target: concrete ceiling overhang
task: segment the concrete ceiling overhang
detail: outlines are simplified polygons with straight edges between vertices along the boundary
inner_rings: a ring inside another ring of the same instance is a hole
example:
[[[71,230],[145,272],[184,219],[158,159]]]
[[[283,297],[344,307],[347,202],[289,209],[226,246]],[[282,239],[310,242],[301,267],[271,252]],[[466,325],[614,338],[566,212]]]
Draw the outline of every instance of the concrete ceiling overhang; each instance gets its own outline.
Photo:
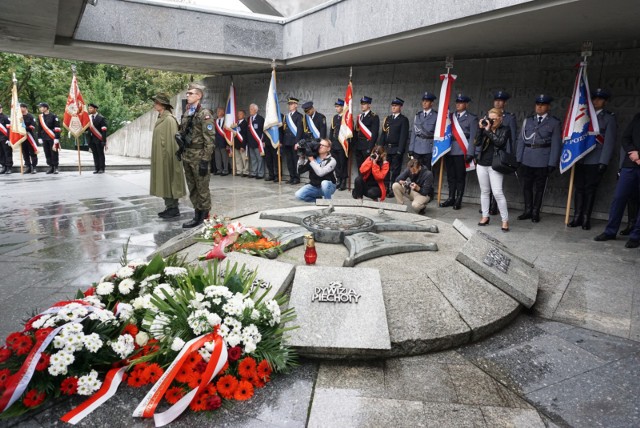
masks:
[[[339,13],[340,1],[331,2],[325,7],[282,23],[275,23],[273,18],[262,21],[260,17],[229,17],[212,14],[201,19],[220,19],[255,27],[262,25],[276,33],[274,41],[281,44],[282,54],[261,55],[259,49],[255,49],[247,56],[242,44],[225,43],[224,50],[174,48],[141,42],[128,35],[125,41],[116,39],[111,43],[99,40],[99,35],[92,40],[82,40],[78,35],[83,17],[96,10],[82,0],[6,0],[0,18],[0,50],[42,56],[207,74],[247,73],[269,70],[273,57],[280,67],[295,69],[442,59],[447,55],[470,58],[552,52],[579,51],[582,40],[592,40],[596,50],[635,47],[638,41],[637,18],[640,14],[640,2],[633,0],[541,0],[521,2],[515,6],[496,8],[490,11],[378,37],[365,37],[361,40],[343,45],[336,43],[328,48],[287,55],[287,46],[305,36],[310,41],[320,40],[324,31],[332,31],[319,16]],[[94,23],[117,31],[119,16],[102,16]],[[160,11],[176,19],[173,25],[181,25],[180,11]],[[140,31],[149,30],[145,24],[142,16]],[[373,25],[378,17],[376,12],[369,18]],[[106,0],[118,5],[131,2]],[[313,34],[304,33],[310,27]],[[168,20],[164,25],[172,25]]]

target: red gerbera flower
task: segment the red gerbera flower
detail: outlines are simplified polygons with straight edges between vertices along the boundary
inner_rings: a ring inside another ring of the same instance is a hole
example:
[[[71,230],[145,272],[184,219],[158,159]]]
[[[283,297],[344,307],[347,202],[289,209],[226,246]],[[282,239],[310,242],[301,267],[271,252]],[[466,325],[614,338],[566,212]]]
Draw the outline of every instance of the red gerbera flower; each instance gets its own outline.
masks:
[[[18,341],[14,343],[14,350],[17,356],[18,355],[23,355],[29,353],[33,346],[33,342],[31,338],[27,336],[23,336],[20,338],[16,340]]]
[[[127,324],[124,328],[122,332],[122,335],[126,334],[130,334],[131,336],[135,338],[136,335],[138,334],[139,330],[137,326],[133,324]]]
[[[4,387],[6,385],[12,374],[10,370],[8,369],[4,369],[0,370],[0,388]]]
[[[153,363],[144,369],[144,375],[147,380],[147,382],[152,383],[154,383],[158,381],[163,374],[164,372],[162,368],[156,363]]]
[[[90,287],[83,293],[85,297],[92,296],[95,294],[95,287]]]
[[[46,328],[43,328],[36,330],[35,334],[35,338],[37,341],[44,340],[54,329],[50,327]]]
[[[206,401],[206,409],[210,411],[215,410],[221,407],[222,403],[222,400],[219,395],[209,395],[208,399]]]
[[[220,378],[216,384],[217,389],[219,394],[226,399],[231,399],[238,385],[238,380],[234,376],[230,375],[225,375]]]
[[[189,405],[190,409],[196,412],[207,410],[207,401],[209,397],[206,393],[200,393],[197,394]]]
[[[28,391],[23,399],[23,403],[26,407],[33,408],[43,403],[46,397],[46,394],[35,389],[30,389],[32,390]]]
[[[272,370],[267,360],[262,360],[258,365],[256,370],[257,370],[258,377],[259,377],[263,379],[269,378],[272,372]]]
[[[127,379],[127,383],[128,385],[136,388],[144,386],[147,383],[144,377],[144,371],[142,370],[133,370],[130,374]]]
[[[217,390],[213,382],[212,382],[208,384],[207,385],[204,390],[205,390],[208,395],[212,396],[217,394]]]
[[[42,353],[38,362],[36,366],[36,371],[42,371],[46,370],[49,364],[50,360],[50,355],[46,353]]]
[[[23,334],[19,332],[14,332],[10,334],[9,334],[6,339],[6,344],[9,349],[13,349],[13,345],[17,343],[18,340],[23,337]]]
[[[3,347],[1,348],[0,349],[0,363],[4,362],[9,359],[12,354],[12,352],[8,349]]]
[[[191,389],[194,389],[198,387],[202,381],[202,374],[198,372],[194,371],[192,371],[190,375],[187,383]]]
[[[234,346],[228,350],[228,359],[232,362],[236,361],[241,357],[242,353],[242,349],[238,346]]]
[[[185,394],[184,390],[182,388],[178,387],[171,387],[165,394],[165,398],[169,404],[174,404],[180,400]]]
[[[269,378],[268,377],[263,379],[257,376],[252,380],[251,381],[252,385],[257,388],[263,388],[269,380]]]
[[[185,363],[193,367],[201,361],[203,361],[202,356],[196,351],[194,351],[189,354]]]
[[[242,360],[241,360],[238,366],[238,373],[243,377],[248,377],[251,373],[256,371],[256,361],[251,357],[246,357]]]
[[[185,364],[179,370],[175,377],[175,380],[182,383],[188,383],[189,381],[190,376],[193,371],[192,368]]]
[[[63,394],[68,395],[72,395],[76,393],[77,391],[78,380],[77,377],[69,377],[62,381],[60,389]]]
[[[239,401],[245,401],[251,398],[254,392],[253,387],[251,383],[247,381],[240,381],[237,388],[234,393],[234,398]]]

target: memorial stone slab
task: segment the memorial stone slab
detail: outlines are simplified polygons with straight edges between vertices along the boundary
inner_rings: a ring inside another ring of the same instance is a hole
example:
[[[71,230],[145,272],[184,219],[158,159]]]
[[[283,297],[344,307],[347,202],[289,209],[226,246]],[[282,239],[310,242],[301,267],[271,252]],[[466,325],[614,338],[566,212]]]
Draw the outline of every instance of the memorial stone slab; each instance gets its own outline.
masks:
[[[323,206],[346,207],[359,207],[363,206],[363,201],[360,199],[316,199],[316,206]]]
[[[396,204],[384,202],[379,202],[371,200],[363,200],[362,205],[363,207],[383,209],[385,210],[401,212],[408,212],[408,206],[406,205]]]
[[[170,239],[159,248],[147,257],[148,261],[152,259],[158,254],[162,257],[167,257],[180,251],[196,243],[196,239],[202,235],[202,228],[198,227],[184,232]]]
[[[438,225],[425,225],[406,221],[398,220],[387,214],[383,210],[369,216],[375,223],[375,232],[394,231],[413,231],[422,232],[439,233]]]
[[[366,355],[372,351],[387,351],[391,349],[391,345],[380,276],[377,269],[365,268],[316,267],[298,266],[291,291],[289,306],[295,308],[297,318],[285,327],[297,326],[286,339],[286,344],[295,347],[301,355],[331,357]]]
[[[304,218],[301,224],[312,232],[316,241],[320,242],[337,244],[342,242],[345,236],[362,232],[372,231],[375,226],[374,221],[367,217],[355,214],[333,213],[327,214],[311,215]]]
[[[264,290],[270,289],[267,295],[267,299],[272,299],[277,295],[285,292],[293,280],[296,268],[295,265],[237,252],[230,252],[222,263],[225,270],[227,266],[232,267],[237,263],[239,268],[243,265],[252,271],[256,271],[256,281],[254,281],[254,286],[259,287]]]
[[[281,246],[282,251],[285,251],[300,245],[304,244],[304,235],[308,233],[308,231],[305,227],[297,226],[290,227],[269,227],[263,228],[263,232],[266,237],[270,239],[279,241],[282,245]]]
[[[328,208],[312,210],[298,211],[264,211],[260,213],[260,219],[266,219],[275,220],[292,223],[300,225],[302,224],[303,219],[312,215],[326,215],[332,213],[334,210],[333,206],[329,206]]]
[[[496,238],[480,230],[476,230],[475,233],[478,236],[482,238],[504,251],[510,251],[506,245]],[[511,256],[518,259],[528,266],[533,268],[534,264],[518,255],[512,252],[511,251]]]
[[[454,229],[458,231],[464,238],[468,240],[473,235],[474,231],[468,227],[461,221],[459,219],[455,219],[452,225],[453,225]]]
[[[437,244],[433,243],[424,244],[420,243],[399,241],[389,237],[369,232],[364,232],[345,237],[344,243],[349,251],[349,255],[342,265],[346,267],[351,267],[363,261],[378,257],[402,253],[420,251],[438,251]]]
[[[458,261],[528,308],[535,304],[539,281],[539,272],[535,268],[524,262],[507,249],[475,233],[466,243],[456,257]]]

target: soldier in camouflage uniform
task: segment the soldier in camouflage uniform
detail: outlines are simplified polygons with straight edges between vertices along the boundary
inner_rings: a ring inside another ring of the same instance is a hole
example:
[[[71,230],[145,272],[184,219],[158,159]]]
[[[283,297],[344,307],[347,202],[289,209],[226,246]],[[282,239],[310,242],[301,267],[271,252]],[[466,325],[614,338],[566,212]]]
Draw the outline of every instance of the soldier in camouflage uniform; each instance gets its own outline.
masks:
[[[213,113],[202,106],[200,102],[204,94],[204,86],[192,82],[187,89],[187,105],[181,119],[180,131],[186,139],[192,139],[189,147],[185,149],[182,155],[186,180],[192,204],[195,210],[194,218],[190,221],[183,224],[182,228],[192,228],[201,224],[208,217],[211,206],[211,197],[209,187],[210,178],[209,165],[214,148],[215,128]]]

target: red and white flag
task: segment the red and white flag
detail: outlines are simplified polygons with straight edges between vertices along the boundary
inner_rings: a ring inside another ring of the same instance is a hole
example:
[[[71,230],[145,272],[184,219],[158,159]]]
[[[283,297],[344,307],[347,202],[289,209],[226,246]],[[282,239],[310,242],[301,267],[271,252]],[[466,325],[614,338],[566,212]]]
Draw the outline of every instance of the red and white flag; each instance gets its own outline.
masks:
[[[338,139],[342,146],[347,156],[349,152],[349,139],[353,137],[353,126],[352,103],[352,94],[353,90],[351,81],[349,81],[345,96],[344,102],[345,102],[343,113],[341,120],[341,124],[339,132]]]
[[[233,140],[235,132],[233,127],[236,123],[236,102],[235,89],[232,80],[231,84],[228,98],[225,111],[225,115],[223,127],[223,132],[225,139],[229,145],[233,145]]]
[[[74,137],[78,138],[90,125],[90,118],[88,113],[81,93],[79,89],[76,76],[74,71],[63,119],[63,124]]]
[[[18,99],[17,86],[17,80],[14,72],[13,77],[13,81],[12,96],[10,117],[11,123],[9,137],[12,147],[21,144],[27,137],[27,133]]]

